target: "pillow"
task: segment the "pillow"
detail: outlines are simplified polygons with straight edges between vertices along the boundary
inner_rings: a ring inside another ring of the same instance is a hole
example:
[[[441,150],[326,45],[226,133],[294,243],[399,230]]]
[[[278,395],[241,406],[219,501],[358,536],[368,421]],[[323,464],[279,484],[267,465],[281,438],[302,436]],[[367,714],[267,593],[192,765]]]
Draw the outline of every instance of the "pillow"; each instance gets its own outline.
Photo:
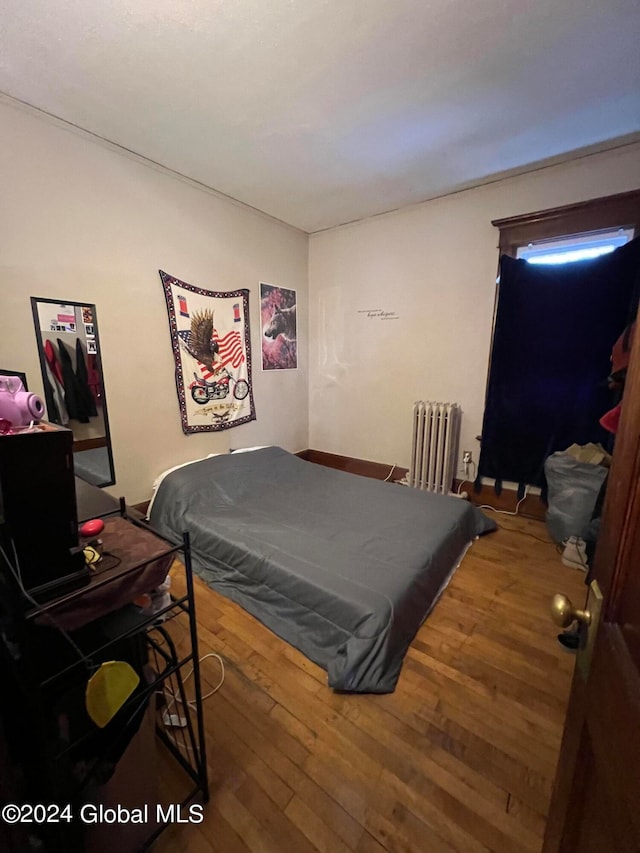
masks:
[[[152,496],[148,506],[145,518],[149,520],[153,503],[159,486],[167,475],[181,468],[212,457],[223,455],[222,453],[211,453],[205,457],[201,457],[197,459],[182,463],[165,470],[155,479],[152,485]]]
[[[236,449],[231,451],[231,453],[239,453],[250,452],[262,449],[267,449],[265,448],[270,447],[273,445],[266,445],[262,446],[258,446]]]

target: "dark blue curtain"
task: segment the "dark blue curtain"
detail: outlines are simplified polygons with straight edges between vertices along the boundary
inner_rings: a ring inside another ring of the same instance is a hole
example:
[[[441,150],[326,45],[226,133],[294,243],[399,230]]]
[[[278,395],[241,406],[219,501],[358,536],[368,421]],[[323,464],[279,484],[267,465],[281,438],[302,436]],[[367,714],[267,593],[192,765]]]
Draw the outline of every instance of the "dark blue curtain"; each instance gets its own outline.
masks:
[[[521,496],[526,484],[545,487],[543,465],[547,455],[575,443],[600,442],[606,446],[609,435],[599,425],[599,418],[613,406],[613,398],[607,384],[612,346],[635,314],[640,266],[640,237],[598,259],[555,266],[536,265],[506,256],[501,257],[499,292],[479,462],[477,488],[483,476],[494,478],[499,492],[503,479],[518,483]]]

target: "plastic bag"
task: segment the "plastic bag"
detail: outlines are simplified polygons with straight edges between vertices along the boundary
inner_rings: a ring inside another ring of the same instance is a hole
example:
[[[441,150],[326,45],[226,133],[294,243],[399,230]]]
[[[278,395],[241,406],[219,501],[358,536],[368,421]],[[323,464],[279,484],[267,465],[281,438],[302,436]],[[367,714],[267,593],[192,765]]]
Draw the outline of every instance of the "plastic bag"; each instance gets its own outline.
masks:
[[[572,536],[585,538],[600,490],[607,476],[608,471],[604,466],[581,462],[566,452],[557,452],[548,457],[544,466],[548,489],[548,510],[546,520],[549,533],[556,542],[562,543]]]

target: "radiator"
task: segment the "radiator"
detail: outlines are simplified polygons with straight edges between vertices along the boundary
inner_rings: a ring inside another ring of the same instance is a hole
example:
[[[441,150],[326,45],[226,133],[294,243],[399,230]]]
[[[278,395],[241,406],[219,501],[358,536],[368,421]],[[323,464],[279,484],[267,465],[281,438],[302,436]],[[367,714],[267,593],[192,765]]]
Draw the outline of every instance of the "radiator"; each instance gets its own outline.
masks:
[[[461,411],[458,404],[417,401],[413,409],[413,423],[411,459],[408,477],[409,486],[438,493],[448,494],[452,486],[455,472],[460,430]]]

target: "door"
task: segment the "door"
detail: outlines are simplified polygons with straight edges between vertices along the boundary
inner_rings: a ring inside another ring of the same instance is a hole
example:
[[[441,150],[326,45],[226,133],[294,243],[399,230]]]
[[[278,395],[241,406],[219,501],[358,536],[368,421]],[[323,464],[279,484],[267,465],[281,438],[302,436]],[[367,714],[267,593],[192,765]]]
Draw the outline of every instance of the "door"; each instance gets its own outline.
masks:
[[[622,414],[607,491],[593,574],[603,594],[601,619],[596,634],[591,663],[586,674],[577,665],[574,675],[560,756],[542,853],[639,853],[640,849],[640,346],[634,345],[628,372]],[[573,602],[580,608],[584,602]]]

